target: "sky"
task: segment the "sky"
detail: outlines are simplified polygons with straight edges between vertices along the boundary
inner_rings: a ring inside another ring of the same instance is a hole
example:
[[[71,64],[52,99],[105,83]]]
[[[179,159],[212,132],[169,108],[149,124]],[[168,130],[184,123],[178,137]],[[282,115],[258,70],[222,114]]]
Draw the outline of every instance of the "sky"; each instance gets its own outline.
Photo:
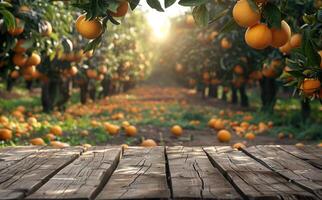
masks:
[[[162,40],[166,39],[167,36],[171,27],[170,18],[183,14],[191,9],[187,7],[183,7],[177,4],[177,3],[166,9],[165,12],[159,12],[151,8],[147,5],[146,1],[141,1],[140,6],[139,4],[139,9],[143,10],[146,14],[147,20],[149,23],[153,31],[154,35],[157,39]]]

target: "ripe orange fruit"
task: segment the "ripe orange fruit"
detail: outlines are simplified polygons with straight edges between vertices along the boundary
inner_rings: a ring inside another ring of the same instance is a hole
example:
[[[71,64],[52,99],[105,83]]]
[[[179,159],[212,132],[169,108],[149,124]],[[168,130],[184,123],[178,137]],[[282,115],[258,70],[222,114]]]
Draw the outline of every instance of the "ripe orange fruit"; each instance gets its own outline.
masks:
[[[41,33],[42,36],[50,36],[52,32],[53,28],[52,30],[52,26],[50,22],[48,21],[44,21],[44,28]]]
[[[229,131],[225,130],[220,130],[222,131],[219,131],[217,135],[217,139],[221,142],[229,142],[231,139],[231,133]]]
[[[142,140],[141,146],[146,147],[156,147],[157,145],[157,143],[152,139],[147,139],[143,141]]]
[[[137,128],[134,126],[130,125],[130,126],[125,127],[125,132],[127,137],[128,136],[132,137],[137,135]]]
[[[252,133],[246,133],[245,136],[246,139],[250,140],[254,140],[255,139],[255,135]]]
[[[264,76],[269,78],[273,78],[277,76],[277,74],[274,68],[270,67],[264,67],[262,70],[263,77]]]
[[[291,44],[289,43],[291,42],[287,42],[287,43],[279,48],[280,52],[284,53],[285,54],[289,54],[291,52],[292,48]]]
[[[73,66],[69,69],[69,72],[68,70],[69,75],[74,76],[78,73],[78,71],[77,67]]]
[[[131,125],[128,121],[123,121],[122,123],[122,127],[125,128]]]
[[[62,142],[58,141],[52,141],[51,140],[50,145],[54,147],[59,148],[69,147],[70,145],[67,143]]]
[[[211,41],[212,41],[217,37],[218,33],[217,31],[213,31],[213,33],[212,31],[208,37],[208,40]]]
[[[103,28],[101,23],[98,19],[86,20],[85,15],[80,15],[76,21],[76,28],[79,33],[84,37],[88,39],[94,39],[100,36],[102,32]]]
[[[213,128],[217,130],[221,130],[225,128],[225,124],[224,124],[223,120],[218,119],[218,120],[215,121],[213,125]]]
[[[11,72],[10,75],[11,78],[16,79],[18,78],[20,74],[19,75],[19,71],[15,70]]]
[[[234,149],[238,149],[238,150],[246,147],[245,144],[241,143],[235,143],[233,146]]]
[[[96,73],[98,72],[93,69],[87,69],[86,72],[87,77],[90,78],[95,79],[96,78],[98,74]]]
[[[122,149],[126,149],[130,147],[129,146],[128,144],[123,144],[121,145]]]
[[[106,130],[109,134],[113,136],[118,134],[120,129],[120,127],[112,124],[106,123],[104,125]]]
[[[34,66],[28,66],[24,68],[23,73],[24,75],[28,75],[32,77],[35,75],[36,71],[36,67]]]
[[[195,25],[195,21],[193,16],[191,15],[187,15],[186,19],[186,23],[188,27],[193,27]]]
[[[223,38],[221,41],[221,47],[225,49],[228,49],[232,47],[232,45],[230,41],[226,38]]]
[[[0,130],[0,140],[4,140],[7,141],[12,139],[12,131],[8,129],[4,128],[3,128],[1,129]]]
[[[30,57],[28,59],[26,63],[26,65],[30,66],[31,65],[39,65],[41,62],[41,58],[38,54],[34,53],[32,53]]]
[[[110,12],[111,16],[116,17],[121,17],[125,16],[128,11],[128,9],[129,5],[127,1],[121,1],[119,5],[116,12]]]
[[[55,140],[56,136],[54,135],[55,134],[49,133],[45,135],[45,139],[49,139],[47,140],[51,141]]]
[[[240,65],[236,65],[234,68],[234,70],[233,70],[235,74],[242,75],[244,72],[243,66],[242,68]]]
[[[183,133],[183,129],[178,125],[176,125],[171,128],[171,132],[173,135],[178,137],[182,135]]]
[[[263,49],[269,46],[272,42],[272,33],[270,29],[268,28],[266,24],[258,24],[248,28],[245,34],[245,40],[247,44],[251,47],[255,49]]]
[[[16,44],[15,48],[13,50],[17,53],[22,53],[26,51],[26,50],[23,46],[23,45],[25,41],[26,40],[19,39]]]
[[[52,126],[50,130],[50,134],[51,133],[57,136],[62,136],[63,132],[61,127],[57,125],[56,126]]]
[[[32,145],[42,146],[46,145],[46,144],[42,138],[33,138],[35,139],[31,139],[30,142]]]
[[[301,46],[302,40],[302,35],[300,34],[295,34],[291,37],[290,42],[290,44],[292,48],[299,48]]]
[[[315,92],[320,88],[321,84],[320,80],[316,79],[304,79],[304,81],[302,83],[301,88],[303,92],[307,95],[311,95]]]
[[[259,23],[261,16],[259,11],[254,11],[249,4],[247,0],[240,0],[239,2],[238,0],[233,9],[233,17],[237,24],[243,27],[250,27],[258,23]]]
[[[298,148],[304,148],[305,145],[302,143],[298,143],[294,145]]]
[[[101,74],[106,74],[107,72],[108,71],[106,66],[102,65],[101,65],[98,70]]]
[[[16,22],[16,27],[14,28],[8,29],[9,34],[13,36],[16,36],[21,34],[22,32],[23,34],[24,29],[24,25],[20,20],[19,18],[15,18]]]
[[[25,65],[28,59],[27,55],[19,53],[17,54],[15,54],[12,59],[14,65],[15,64],[16,66],[23,67]]]
[[[322,147],[322,142],[317,145],[318,147]]]
[[[274,28],[271,29],[272,35],[272,42],[271,46],[275,47],[276,48],[284,46],[286,43],[290,41],[291,35],[291,29],[285,20],[281,21],[281,27],[280,29]]]
[[[208,121],[208,125],[210,128],[214,128],[214,125],[217,119],[213,118]]]

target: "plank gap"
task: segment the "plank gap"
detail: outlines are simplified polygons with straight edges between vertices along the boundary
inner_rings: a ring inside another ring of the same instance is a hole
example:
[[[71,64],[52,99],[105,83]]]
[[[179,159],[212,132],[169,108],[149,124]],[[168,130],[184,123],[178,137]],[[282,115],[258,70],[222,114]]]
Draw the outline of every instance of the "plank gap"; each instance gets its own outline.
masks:
[[[246,196],[246,194],[242,192],[242,191],[234,182],[228,175],[228,173],[215,161],[204,148],[202,148],[205,153],[207,156],[207,157],[213,166],[214,167],[218,169],[218,170],[223,176],[233,187],[239,194],[243,199],[248,200],[250,199]]]
[[[167,154],[166,146],[164,146],[164,152],[165,160],[166,174],[167,184],[170,191],[170,199],[173,199],[173,192],[172,183],[170,170],[168,157]]]

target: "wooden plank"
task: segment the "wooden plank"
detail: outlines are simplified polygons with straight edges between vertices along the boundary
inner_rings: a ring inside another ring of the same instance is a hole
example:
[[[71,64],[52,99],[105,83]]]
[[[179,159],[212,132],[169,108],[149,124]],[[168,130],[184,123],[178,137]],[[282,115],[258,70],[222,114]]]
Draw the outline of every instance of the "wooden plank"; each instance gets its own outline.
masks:
[[[230,147],[208,147],[204,149],[209,156],[213,164],[218,167],[225,176],[234,186],[242,195],[246,199],[315,199],[315,196],[296,185],[287,181],[286,179],[261,164],[252,158],[240,151],[235,150]]]
[[[93,199],[106,183],[108,179],[116,167],[119,160],[120,156],[122,150],[121,147],[94,147],[89,149],[78,158],[69,165],[64,168],[55,175],[49,181],[33,194],[26,198],[30,200],[49,199]]]
[[[117,168],[102,191],[97,198],[99,200],[122,199],[167,199],[171,196],[167,185],[165,161],[164,148],[162,147],[148,148],[132,147],[125,150],[122,158]]]
[[[168,162],[174,199],[241,199],[241,197],[219,171],[219,170],[212,165],[202,148],[196,147],[168,147],[166,153],[167,151]]]
[[[12,147],[0,148],[0,171],[7,168],[17,162],[34,153],[38,151],[41,147],[37,146],[28,146],[24,147]]]
[[[5,190],[1,190],[0,188],[0,200],[9,200],[22,199],[24,197],[24,193],[21,191]]]
[[[46,147],[28,156],[16,163],[7,168],[0,171],[0,190],[5,190],[17,192],[22,192],[24,196],[29,194],[39,188],[43,184],[52,176],[62,168],[71,162],[79,156],[83,149],[79,147],[75,148],[55,149]],[[6,196],[0,196],[0,198],[6,198]],[[1,193],[4,195],[6,193]]]
[[[293,145],[283,145],[278,147],[280,147],[280,148],[296,157],[301,159],[320,169],[322,169],[322,148],[319,148],[311,146],[306,146],[299,148]]]
[[[256,146],[244,149],[243,151],[272,170],[289,180],[292,181],[308,191],[315,193],[318,197],[322,199],[322,170],[320,170],[306,162],[280,149],[279,146],[267,145],[261,146]]]

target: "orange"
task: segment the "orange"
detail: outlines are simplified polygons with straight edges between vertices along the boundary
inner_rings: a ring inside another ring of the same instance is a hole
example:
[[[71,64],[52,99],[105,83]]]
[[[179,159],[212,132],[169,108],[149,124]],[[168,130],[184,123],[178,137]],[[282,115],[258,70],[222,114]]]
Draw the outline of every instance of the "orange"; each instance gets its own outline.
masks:
[[[221,47],[225,49],[228,49],[232,47],[232,45],[230,41],[226,38],[223,38],[221,41]]]
[[[69,147],[70,145],[67,143],[62,142],[58,141],[52,141],[51,140],[50,145],[54,147],[59,148]]]
[[[220,130],[225,128],[225,125],[223,121],[219,119],[215,121],[213,125],[213,128],[217,130]]]
[[[25,41],[26,40],[19,39],[16,44],[15,48],[13,50],[17,53],[22,53],[26,51],[26,50],[23,46],[23,45]]]
[[[147,139],[143,141],[142,140],[141,146],[146,147],[156,147],[157,145],[157,143],[152,139]]]
[[[234,149],[238,149],[238,150],[246,147],[245,144],[241,143],[235,143],[233,146]]]
[[[231,139],[231,133],[229,131],[225,130],[220,130],[222,131],[219,131],[217,135],[217,139],[221,142],[229,142]]]
[[[56,126],[52,126],[50,130],[50,134],[51,133],[57,136],[62,136],[63,132],[61,127],[57,125]]]
[[[322,147],[322,142],[317,145],[318,147]]]
[[[90,148],[91,147],[93,146],[90,144],[84,143],[86,144],[82,144],[82,146],[86,149]]]
[[[295,34],[291,37],[290,42],[290,44],[292,48],[299,48],[301,46],[302,40],[302,35],[300,34]]]
[[[243,66],[242,68],[240,65],[236,65],[234,68],[234,70],[233,70],[235,74],[242,75],[244,72]]]
[[[280,29],[274,28],[271,29],[272,35],[272,42],[271,46],[275,47],[276,48],[284,46],[286,43],[290,41],[291,35],[291,29],[285,20],[281,21],[281,27]]]
[[[289,54],[291,52],[292,48],[291,44],[289,43],[291,42],[287,42],[287,43],[279,48],[280,52],[284,53],[285,54]]]
[[[52,30],[52,26],[50,22],[48,21],[44,21],[44,28],[41,33],[42,36],[50,36],[52,32],[53,28]]]
[[[106,123],[104,125],[106,130],[109,134],[113,136],[118,134],[120,129],[120,127],[112,124]]]
[[[4,128],[3,128],[1,129],[0,130],[0,140],[5,140],[7,141],[12,139],[12,131],[8,129]]]
[[[127,137],[128,136],[132,137],[137,135],[137,128],[134,126],[130,125],[130,126],[125,127],[125,132]]]
[[[304,148],[305,145],[302,143],[298,143],[294,145],[298,148]]]
[[[87,77],[90,78],[95,79],[96,78],[98,74],[96,73],[98,72],[92,69],[87,69],[86,72]]]
[[[73,66],[69,69],[69,72],[68,70],[69,75],[74,76],[78,73],[78,71],[77,67]]]
[[[193,16],[191,15],[187,15],[186,19],[186,23],[188,27],[193,27],[195,25],[195,21]]]
[[[19,7],[19,12],[24,13],[30,12],[31,10],[27,5],[23,5]]]
[[[273,78],[277,76],[277,74],[274,68],[272,67],[264,67],[262,70],[263,77],[264,76],[269,78]]]
[[[123,121],[122,123],[122,127],[125,128],[131,125],[130,124],[128,121]]]
[[[107,73],[107,67],[103,65],[101,65],[98,70],[100,72],[98,73],[105,74]]]
[[[210,128],[214,128],[214,125],[217,119],[213,118],[208,121],[208,125]]]
[[[12,59],[14,65],[15,64],[16,66],[23,67],[25,65],[28,59],[27,55],[19,53],[20,54],[15,54]]]
[[[49,133],[45,135],[45,138],[49,140],[50,141],[51,141],[55,140],[56,136],[54,134],[50,133]]]
[[[246,133],[245,136],[246,139],[250,140],[254,140],[255,139],[255,135],[252,133]]]
[[[41,58],[38,54],[34,53],[32,53],[30,57],[28,59],[26,63],[26,65],[30,66],[31,65],[39,65],[41,62]]]
[[[259,23],[261,16],[259,11],[254,11],[251,7],[248,2],[248,0],[240,0],[239,2],[238,0],[233,9],[233,17],[237,24],[243,27],[249,27]]]
[[[42,138],[33,138],[35,139],[31,139],[30,142],[32,145],[42,146],[46,145],[46,144]]]
[[[19,75],[19,71],[15,70],[10,73],[10,77],[14,79],[18,78],[20,74]]]
[[[24,28],[23,22],[22,24],[20,20],[21,19],[16,18],[15,17],[16,23],[16,27],[8,29],[9,34],[13,36],[17,36],[21,34],[22,32],[23,34]]]
[[[312,95],[315,92],[320,88],[321,84],[320,80],[316,79],[304,79],[304,81],[302,83],[301,88],[304,93],[308,95]]]
[[[81,136],[85,137],[89,135],[89,132],[86,130],[82,130],[80,133]]]
[[[183,129],[178,125],[176,125],[171,128],[171,133],[176,136],[178,137],[182,135],[183,133]]]
[[[125,16],[128,11],[129,5],[127,1],[121,1],[119,5],[116,12],[112,12],[112,11],[110,12],[111,16],[116,17],[121,17]]]
[[[88,39],[94,39],[100,36],[102,33],[103,28],[101,23],[98,19],[86,20],[85,15],[80,15],[76,21],[76,28],[79,33],[84,37]]]
[[[212,31],[208,37],[208,40],[211,41],[213,41],[216,37],[218,34],[218,32],[217,31],[213,31],[213,33]]]
[[[33,77],[36,72],[36,70],[35,66],[28,66],[24,68],[23,73],[24,75],[28,75],[32,77]]]
[[[248,28],[245,34],[245,40],[247,44],[251,47],[255,49],[263,49],[269,46],[272,42],[272,33],[270,29],[268,28],[266,24],[258,24]]]
[[[122,149],[126,149],[130,147],[129,146],[128,144],[123,144],[121,145]]]

